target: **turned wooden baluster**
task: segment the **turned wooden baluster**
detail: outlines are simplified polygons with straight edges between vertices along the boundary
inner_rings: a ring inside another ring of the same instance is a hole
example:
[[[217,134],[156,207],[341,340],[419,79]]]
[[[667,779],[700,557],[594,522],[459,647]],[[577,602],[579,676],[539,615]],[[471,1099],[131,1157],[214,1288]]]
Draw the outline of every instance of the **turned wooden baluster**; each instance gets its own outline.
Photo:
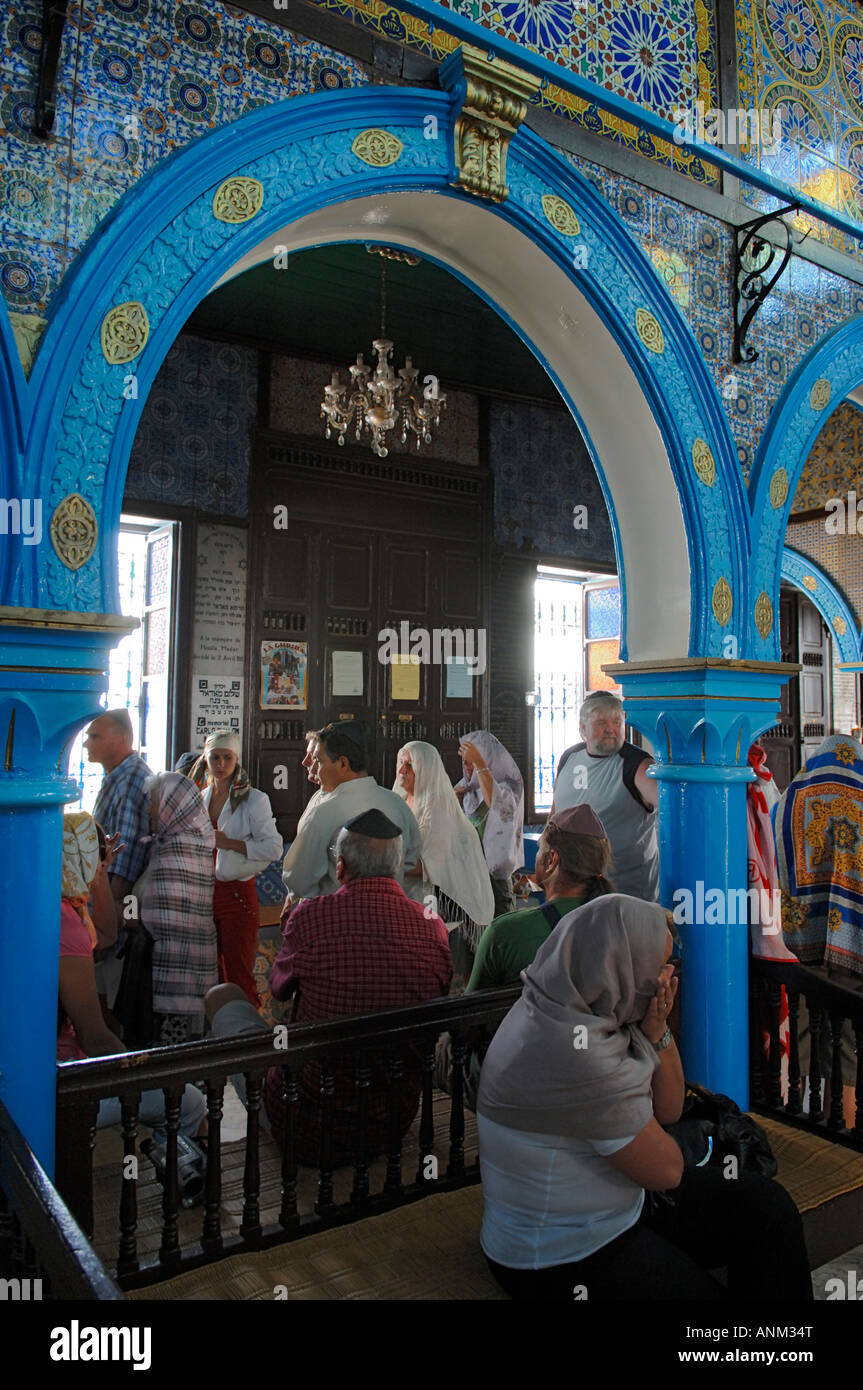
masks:
[[[809,1116],[811,1123],[818,1124],[823,1120],[821,1085],[822,1080],[819,1053],[822,1022],[822,1012],[820,1006],[807,995],[807,1005],[809,1010],[810,1030],[810,1057],[809,1080],[810,1101]]]
[[[205,1210],[201,1246],[208,1255],[220,1252],[223,1244],[220,1220],[221,1188],[221,1125],[223,1110],[224,1082],[208,1081],[206,1085],[207,1093],[207,1153],[205,1191]]]
[[[788,990],[789,1026],[789,1055],[787,1112],[793,1115],[800,1115],[802,1110],[800,1065],[799,1060],[799,992]]]
[[[427,1171],[427,1159],[433,1156],[434,1139],[433,1082],[436,1050],[432,1049],[423,1051],[421,1060],[422,1070],[422,1089],[421,1112],[419,1135],[419,1158],[416,1181],[419,1185],[435,1181],[435,1177]],[[431,1167],[436,1174],[436,1161]]]
[[[291,1068],[284,1066],[282,1070],[282,1093],[284,1116],[284,1144],[282,1156],[281,1181],[282,1185],[279,1223],[285,1229],[296,1229],[299,1225],[297,1197],[296,1123],[299,1096],[297,1079]]]
[[[403,1192],[402,1171],[402,1142],[401,1101],[405,1066],[402,1058],[393,1058],[390,1064],[389,1129],[386,1174],[384,1188],[384,1193],[399,1195]]]
[[[327,1059],[320,1062],[321,1082],[320,1088],[321,1100],[321,1121],[318,1195],[314,1210],[320,1215],[327,1215],[334,1208],[333,1193],[333,1127],[335,1091],[333,1067]]]
[[[260,1114],[265,1077],[260,1073],[247,1073],[246,1078],[246,1089],[247,1125],[243,1183],[244,1203],[240,1231],[247,1243],[254,1245],[259,1244],[261,1233],[260,1208],[260,1158],[259,1154]]]
[[[138,1161],[136,1151],[139,1098],[137,1094],[132,1098],[121,1097],[121,1128],[123,1144],[123,1161],[120,1212],[120,1236],[117,1271],[119,1276],[138,1271],[136,1232],[137,1228],[137,1183]]]
[[[854,1027],[856,1050],[855,1118],[852,1134],[857,1139],[863,1142],[863,1020],[855,1020]]]
[[[780,1033],[780,1014],[782,995],[782,986],[770,978],[767,988],[769,1027],[769,1043],[767,1104],[771,1109],[780,1110],[782,1105],[781,1075],[782,1065]]]
[[[363,1206],[368,1203],[370,1194],[368,1155],[368,1100],[371,1071],[368,1060],[361,1055],[356,1061],[355,1072],[355,1081],[357,1104],[356,1151],[354,1181],[350,1199],[351,1203],[356,1206]]]
[[[166,1152],[163,1203],[163,1228],[159,1256],[160,1263],[164,1265],[174,1265],[180,1262],[181,1254],[178,1233],[179,1190],[177,1165],[178,1161],[177,1142],[180,1122],[181,1092],[177,1087],[164,1088],[165,1106]]]
[[[464,1118],[464,1068],[467,1050],[464,1042],[459,1034],[451,1034],[452,1049],[452,1098],[450,1114],[450,1149],[447,1173],[448,1178],[462,1177],[465,1171],[464,1150],[465,1123]]]
[[[832,1048],[831,1057],[830,1097],[831,1104],[830,1115],[827,1126],[832,1133],[844,1129],[844,1105],[842,1063],[842,1038],[843,1018],[839,1015],[831,1012],[830,1017],[831,1039]]]

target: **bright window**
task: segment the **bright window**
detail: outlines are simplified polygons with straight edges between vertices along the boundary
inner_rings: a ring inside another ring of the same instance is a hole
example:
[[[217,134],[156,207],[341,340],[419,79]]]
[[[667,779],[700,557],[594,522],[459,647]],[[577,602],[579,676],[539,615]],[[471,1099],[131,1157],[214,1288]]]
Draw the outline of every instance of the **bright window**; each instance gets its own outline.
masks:
[[[132,722],[135,748],[140,749],[153,772],[166,770],[168,763],[170,664],[172,621],[172,583],[174,552],[174,525],[137,517],[122,517],[118,540],[119,584],[122,614],[138,618],[140,626],[123,638],[109,656],[109,689],[100,702],[103,708],[127,709]],[[76,806],[92,812],[104,773],[102,765],[88,762],[83,745],[86,726],[73,742],[69,757],[69,775],[77,781],[80,793]]]
[[[578,712],[585,697],[594,690],[607,689],[620,694],[620,688],[601,670],[602,665],[619,660],[620,594],[617,578],[540,567],[535,586],[534,683],[534,810],[541,812],[551,808],[554,771],[563,749],[579,741]]]

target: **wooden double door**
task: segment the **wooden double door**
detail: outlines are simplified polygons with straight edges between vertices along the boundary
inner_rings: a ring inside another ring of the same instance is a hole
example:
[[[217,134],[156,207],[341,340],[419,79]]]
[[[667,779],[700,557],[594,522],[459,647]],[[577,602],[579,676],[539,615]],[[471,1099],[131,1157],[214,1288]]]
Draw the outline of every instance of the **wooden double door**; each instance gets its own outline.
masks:
[[[281,833],[290,838],[312,789],[300,765],[305,749],[305,732],[332,721],[359,719],[367,730],[371,772],[382,785],[393,786],[399,747],[413,738],[437,745],[454,780],[459,776],[458,736],[486,724],[486,675],[451,672],[437,660],[457,638],[437,634],[464,632],[478,658],[483,640],[487,660],[486,604],[489,480],[477,470],[399,460],[394,462],[265,434],[258,438],[252,492],[248,622],[250,683],[246,735],[255,783],[270,795]],[[394,672],[389,634],[396,634],[400,654],[426,640],[428,659]],[[283,671],[288,664],[294,673],[289,680],[268,678],[268,670]],[[305,710],[296,706],[305,658]]]

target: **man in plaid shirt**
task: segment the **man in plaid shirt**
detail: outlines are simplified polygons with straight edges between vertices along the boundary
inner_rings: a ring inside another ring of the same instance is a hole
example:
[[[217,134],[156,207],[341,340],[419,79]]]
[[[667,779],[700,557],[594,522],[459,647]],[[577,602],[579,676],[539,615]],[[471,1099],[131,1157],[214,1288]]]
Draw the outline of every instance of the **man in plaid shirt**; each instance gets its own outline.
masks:
[[[122,709],[104,712],[89,727],[85,744],[90,762],[103,764],[105,774],[93,812],[94,818],[108,834],[120,834],[123,847],[114,856],[109,874],[112,893],[118,905],[119,925],[123,927],[122,904],[143,871],[149,856],[149,845],[141,843],[142,837],[150,837],[149,799],[144,789],[146,783],[153,775],[145,761],[133,751],[133,730],[128,711]]]
[[[453,970],[446,929],[440,918],[407,897],[396,878],[402,863],[402,837],[399,828],[380,811],[370,810],[348,822],[336,839],[338,891],[301,902],[285,923],[282,946],[271,973],[271,989],[276,998],[295,996],[292,1023],[306,1023],[403,1007],[448,994]],[[320,1066],[310,1062],[301,1069],[295,1131],[298,1160],[314,1164],[318,1161],[320,1142]],[[336,1164],[352,1161],[355,1155],[357,1109],[354,1072],[350,1066],[336,1066],[334,1077],[333,1157]],[[236,986],[224,985],[208,992],[207,1007],[215,1037],[267,1028]],[[386,1148],[390,1121],[389,1069],[383,1057],[371,1056],[367,1111],[367,1152],[370,1157]],[[422,1086],[419,1060],[405,1063],[398,1104],[400,1132],[404,1135],[417,1111]],[[282,1142],[284,1127],[281,1067],[271,1067],[267,1077],[264,1102],[275,1139]]]

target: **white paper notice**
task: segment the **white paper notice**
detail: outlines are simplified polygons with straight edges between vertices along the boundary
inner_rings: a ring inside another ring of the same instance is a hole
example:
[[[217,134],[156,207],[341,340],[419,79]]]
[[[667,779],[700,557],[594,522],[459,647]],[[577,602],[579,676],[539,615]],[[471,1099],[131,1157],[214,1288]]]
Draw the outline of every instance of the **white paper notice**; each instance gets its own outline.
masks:
[[[332,696],[362,696],[364,692],[364,659],[362,651],[332,651]]]
[[[242,735],[243,697],[243,677],[218,677],[194,672],[192,678],[191,705],[191,723],[194,749],[203,747],[203,740],[211,733],[228,728]]]
[[[464,660],[456,660],[446,663],[446,698],[471,699],[473,695],[472,673],[470,664]]]
[[[191,647],[190,730],[192,750],[200,750],[205,735],[220,728],[236,728],[241,734],[246,680],[244,664],[246,605],[247,536],[245,529],[204,523],[198,527],[195,581],[193,632]]]

